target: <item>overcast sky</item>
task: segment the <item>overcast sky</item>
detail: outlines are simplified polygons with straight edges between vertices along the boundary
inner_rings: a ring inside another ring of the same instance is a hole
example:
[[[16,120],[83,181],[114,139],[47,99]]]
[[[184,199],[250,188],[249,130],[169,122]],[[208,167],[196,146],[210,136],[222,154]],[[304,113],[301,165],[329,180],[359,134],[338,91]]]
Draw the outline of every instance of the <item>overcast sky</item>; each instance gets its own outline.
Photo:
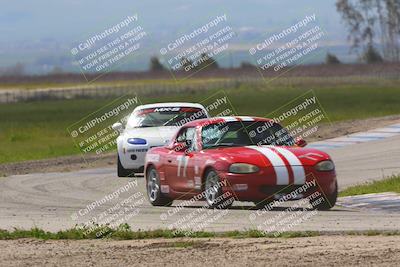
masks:
[[[271,34],[281,31],[307,16],[316,14],[316,22],[326,33],[321,46],[336,46],[335,53],[339,53],[343,57],[347,57],[347,49],[346,30],[335,7],[335,0],[251,0],[247,1],[231,0],[148,0],[144,1],[116,0],[0,0],[0,68],[14,65],[18,62],[25,64],[30,72],[44,72],[56,65],[71,69],[71,48],[77,44],[98,33],[120,22],[128,16],[137,14],[139,18],[138,22],[148,34],[146,41],[147,54],[143,56],[133,68],[146,69],[149,56],[156,54],[160,48],[151,49],[164,41],[173,39],[202,25],[217,15],[226,14],[230,24],[240,35],[231,46],[232,51],[246,51],[249,46]],[[238,53],[233,56],[234,65],[243,60]]]
[[[70,41],[115,23],[130,14],[136,13],[141,17],[141,21],[146,28],[156,34],[163,33],[179,32],[190,24],[214,14],[225,12],[236,27],[246,29],[268,30],[286,26],[307,14],[315,13],[319,21],[329,33],[332,40],[344,40],[343,36],[344,30],[334,5],[335,0],[252,0],[248,1],[224,0],[200,0],[196,1],[168,0],[152,0],[140,1],[118,0],[113,1],[97,0],[1,0],[0,25],[1,42],[30,41],[47,38],[65,41]]]

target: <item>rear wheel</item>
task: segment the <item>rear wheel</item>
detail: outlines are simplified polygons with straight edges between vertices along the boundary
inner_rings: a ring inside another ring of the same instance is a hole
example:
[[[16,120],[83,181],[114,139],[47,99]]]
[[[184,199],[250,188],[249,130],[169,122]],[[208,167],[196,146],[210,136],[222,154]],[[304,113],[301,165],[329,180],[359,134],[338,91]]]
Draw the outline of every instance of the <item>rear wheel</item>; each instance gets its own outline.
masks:
[[[147,192],[148,198],[150,202],[153,206],[171,206],[173,200],[165,196],[161,191],[161,185],[158,172],[157,171],[155,167],[152,166],[148,168],[146,175]]]
[[[213,170],[210,170],[206,173],[205,178],[205,198],[210,209],[211,208],[218,208],[225,209],[230,207],[233,203],[233,196],[228,197],[224,199],[222,188],[220,181],[220,178],[217,173]]]
[[[136,174],[135,173],[134,171],[130,169],[126,169],[122,166],[119,155],[118,154],[117,165],[117,171],[118,177],[132,177]]]
[[[330,194],[324,194],[321,192],[323,200],[324,201],[322,201],[313,207],[314,208],[318,210],[329,210],[335,206],[337,198],[338,192],[338,186],[336,181],[335,183],[335,187],[334,191]]]

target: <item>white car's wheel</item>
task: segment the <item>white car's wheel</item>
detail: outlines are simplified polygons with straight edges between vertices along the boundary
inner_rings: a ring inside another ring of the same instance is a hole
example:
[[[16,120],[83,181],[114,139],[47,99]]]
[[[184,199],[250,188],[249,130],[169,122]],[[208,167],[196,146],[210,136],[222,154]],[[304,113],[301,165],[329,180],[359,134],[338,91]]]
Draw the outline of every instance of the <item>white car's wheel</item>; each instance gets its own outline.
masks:
[[[136,174],[135,173],[133,170],[127,169],[124,168],[121,163],[119,155],[118,154],[117,161],[117,171],[118,177],[132,177]]]

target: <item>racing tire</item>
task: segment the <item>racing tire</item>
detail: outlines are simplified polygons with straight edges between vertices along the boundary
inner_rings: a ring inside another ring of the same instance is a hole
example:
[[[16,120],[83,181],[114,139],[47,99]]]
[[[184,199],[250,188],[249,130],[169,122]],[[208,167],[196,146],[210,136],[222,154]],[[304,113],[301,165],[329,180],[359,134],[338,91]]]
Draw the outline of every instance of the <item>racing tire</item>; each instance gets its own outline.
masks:
[[[226,209],[231,207],[234,201],[233,196],[228,199],[224,199],[222,187],[220,184],[221,180],[216,171],[212,169],[209,169],[205,174],[205,182],[204,191],[205,199],[208,205],[208,208],[215,209]]]
[[[155,167],[154,166],[150,166],[147,171],[146,174],[146,183],[147,195],[150,203],[154,206],[171,206],[172,204],[173,200],[164,195],[161,191],[161,185],[159,175]]]
[[[119,155],[118,154],[117,161],[117,173],[118,177],[132,177],[136,174],[135,173],[134,171],[130,169],[126,169],[122,166]]]
[[[338,186],[336,181],[335,183],[335,188],[333,193],[329,194],[323,194],[323,192],[321,192],[321,193],[323,197],[324,201],[312,208],[319,210],[325,211],[329,210],[335,206],[338,194]]]

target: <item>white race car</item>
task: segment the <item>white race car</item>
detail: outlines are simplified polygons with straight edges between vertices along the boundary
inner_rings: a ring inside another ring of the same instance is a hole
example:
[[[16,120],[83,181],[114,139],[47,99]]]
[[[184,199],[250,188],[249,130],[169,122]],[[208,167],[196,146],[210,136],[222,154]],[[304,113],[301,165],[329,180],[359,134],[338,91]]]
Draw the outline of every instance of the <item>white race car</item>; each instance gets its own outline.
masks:
[[[143,172],[146,152],[152,147],[163,146],[167,144],[181,126],[187,122],[195,120],[209,117],[207,111],[201,104],[191,103],[155,103],[136,107],[127,120],[125,129],[122,123],[116,123],[111,127],[120,133],[117,139],[118,169],[118,177],[124,177],[133,176],[134,174]]]

